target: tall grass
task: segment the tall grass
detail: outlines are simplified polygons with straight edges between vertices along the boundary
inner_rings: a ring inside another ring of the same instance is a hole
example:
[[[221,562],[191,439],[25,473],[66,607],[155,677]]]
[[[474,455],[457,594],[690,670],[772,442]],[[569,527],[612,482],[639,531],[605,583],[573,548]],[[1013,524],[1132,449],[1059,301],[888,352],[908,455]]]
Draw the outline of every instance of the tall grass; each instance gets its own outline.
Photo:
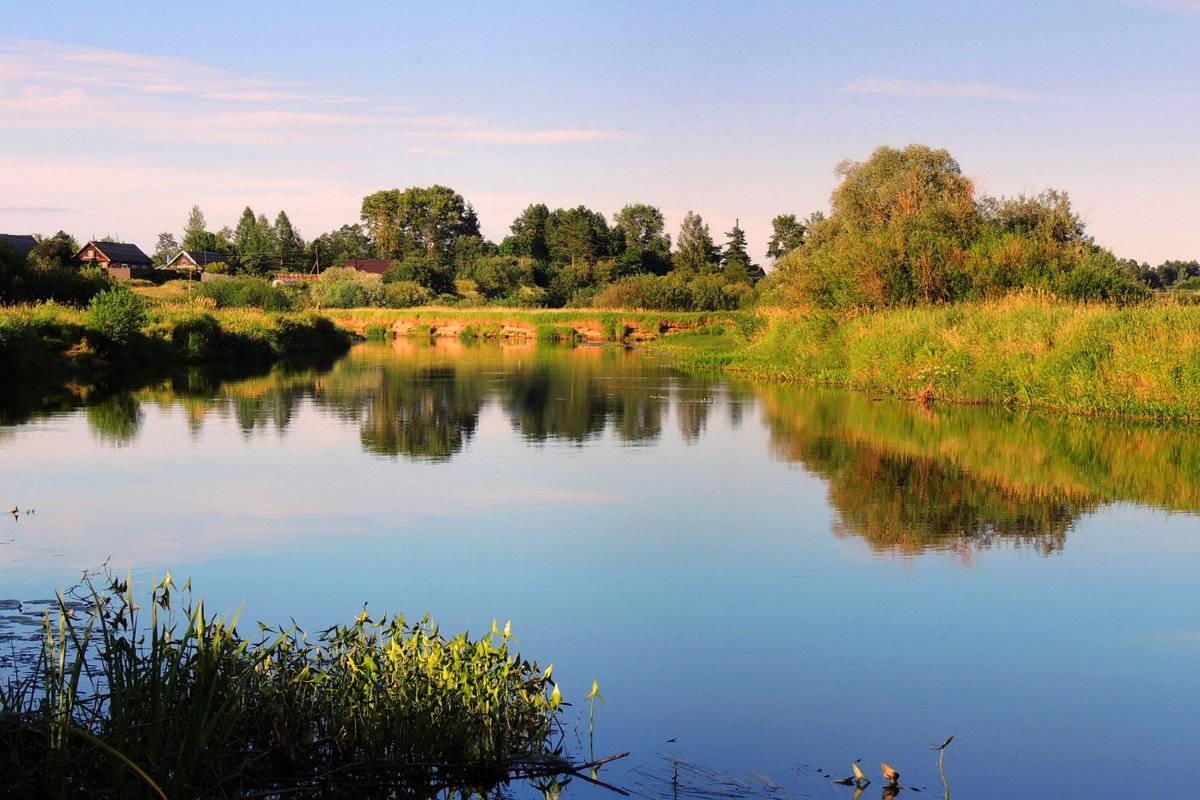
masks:
[[[725,347],[715,361],[709,346],[683,338],[658,344],[687,363],[728,367],[759,377],[845,386],[922,399],[990,403],[1100,415],[1166,419],[1200,419],[1200,309],[1167,301],[1122,307],[1060,301],[1030,293],[993,301],[843,313],[829,311],[765,312],[763,330],[738,340],[735,347]]]
[[[57,614],[47,614],[41,650],[32,666],[0,685],[0,754],[7,797],[99,797],[360,796],[431,795],[444,788],[478,792],[516,775],[548,775],[572,769],[554,748],[561,700],[546,671],[511,652],[508,626],[477,640],[444,637],[427,618],[411,624],[400,616],[373,620],[365,611],[351,623],[322,632],[312,642],[303,631],[263,627],[253,642],[236,633],[237,618],[211,615],[168,575],[140,606],[129,582],[111,579],[100,588],[86,584],[86,615],[77,615],[78,604],[61,597]]]

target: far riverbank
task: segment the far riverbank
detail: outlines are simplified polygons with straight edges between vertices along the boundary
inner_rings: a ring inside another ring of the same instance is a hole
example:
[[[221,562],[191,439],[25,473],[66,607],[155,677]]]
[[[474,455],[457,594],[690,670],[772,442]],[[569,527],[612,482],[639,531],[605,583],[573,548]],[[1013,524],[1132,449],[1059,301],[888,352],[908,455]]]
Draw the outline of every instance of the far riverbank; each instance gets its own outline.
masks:
[[[927,402],[940,401],[1043,409],[1087,415],[1149,419],[1200,420],[1200,307],[1168,300],[1126,307],[1066,302],[1031,296],[1016,296],[990,302],[917,307],[853,313],[764,309],[752,312],[690,313],[559,311],[550,312],[438,309],[332,311],[331,319],[359,334],[486,337],[515,335],[558,338],[546,332],[571,330],[578,339],[597,341],[636,341],[693,369],[719,369],[762,379],[839,386]]]

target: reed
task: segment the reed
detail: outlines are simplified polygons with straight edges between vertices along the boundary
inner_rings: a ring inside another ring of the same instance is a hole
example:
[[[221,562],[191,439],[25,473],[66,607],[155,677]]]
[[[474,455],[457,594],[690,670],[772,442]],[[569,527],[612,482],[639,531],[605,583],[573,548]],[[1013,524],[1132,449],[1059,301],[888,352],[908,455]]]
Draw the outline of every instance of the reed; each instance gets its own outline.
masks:
[[[352,623],[321,632],[312,640],[296,628],[261,628],[253,642],[237,634],[237,616],[214,616],[168,575],[140,605],[128,580],[108,579],[102,587],[84,584],[85,615],[69,596],[60,596],[57,613],[46,616],[40,653],[0,687],[0,763],[4,763],[6,797],[186,797],[273,796],[302,793],[306,796],[431,796],[444,789],[479,794],[515,776],[549,776],[574,771],[558,749],[560,696],[546,670],[512,652],[509,626],[473,641],[464,634],[447,638],[426,618],[411,624],[401,616],[373,618],[364,610]]]

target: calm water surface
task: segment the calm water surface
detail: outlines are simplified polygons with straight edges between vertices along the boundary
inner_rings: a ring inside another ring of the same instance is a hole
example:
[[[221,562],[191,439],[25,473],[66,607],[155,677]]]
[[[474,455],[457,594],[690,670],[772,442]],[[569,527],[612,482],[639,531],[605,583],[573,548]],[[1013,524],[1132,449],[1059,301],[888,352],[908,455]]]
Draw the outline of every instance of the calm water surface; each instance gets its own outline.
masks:
[[[20,517],[0,516],[0,598],[44,598],[103,561],[138,578],[187,575],[212,608],[243,608],[242,617],[322,629],[363,609],[432,616],[444,630],[483,631],[510,618],[524,654],[554,665],[565,697],[581,702],[595,677],[608,704],[597,709],[596,755],[633,751],[602,774],[637,795],[670,798],[671,760],[703,766],[706,778],[684,769],[680,788],[727,795],[850,798],[854,789],[831,784],[818,769],[843,778],[856,758],[875,781],[864,796],[880,796],[879,761],[899,768],[903,783],[943,796],[931,743],[956,734],[945,761],[953,797],[1126,797],[1171,792],[1188,784],[1200,751],[1200,437],[1193,427],[1091,421],[971,408],[923,408],[849,393],[756,385],[681,373],[639,354],[609,350],[400,345],[358,347],[329,371],[283,371],[245,381],[217,383],[193,376],[129,392],[94,395],[86,406],[10,415],[0,431],[0,506],[36,510]],[[596,793],[574,783],[569,797]]]

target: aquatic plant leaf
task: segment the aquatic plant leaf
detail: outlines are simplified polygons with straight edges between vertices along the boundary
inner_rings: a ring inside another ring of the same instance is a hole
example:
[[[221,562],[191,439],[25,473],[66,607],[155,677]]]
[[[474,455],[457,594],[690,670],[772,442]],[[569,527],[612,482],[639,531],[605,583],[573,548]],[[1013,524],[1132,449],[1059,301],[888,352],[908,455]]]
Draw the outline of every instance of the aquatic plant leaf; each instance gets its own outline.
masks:
[[[881,766],[883,777],[893,784],[898,783],[900,773],[886,763],[881,763]]]
[[[852,768],[855,776],[857,780],[862,781],[868,780],[864,774],[859,767],[857,763],[852,763]]]

